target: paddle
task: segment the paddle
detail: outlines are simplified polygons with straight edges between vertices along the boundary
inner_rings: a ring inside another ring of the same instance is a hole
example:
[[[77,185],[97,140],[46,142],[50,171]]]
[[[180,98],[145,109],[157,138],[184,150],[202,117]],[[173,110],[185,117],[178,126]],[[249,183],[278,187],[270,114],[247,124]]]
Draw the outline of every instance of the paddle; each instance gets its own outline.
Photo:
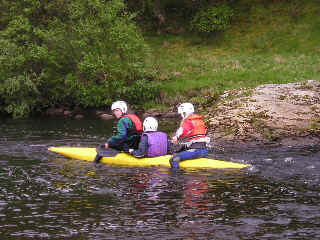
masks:
[[[119,153],[120,153],[120,151],[110,148],[107,149],[103,146],[105,145],[100,145],[96,148],[97,154],[94,160],[95,163],[99,163],[102,157],[113,157]]]

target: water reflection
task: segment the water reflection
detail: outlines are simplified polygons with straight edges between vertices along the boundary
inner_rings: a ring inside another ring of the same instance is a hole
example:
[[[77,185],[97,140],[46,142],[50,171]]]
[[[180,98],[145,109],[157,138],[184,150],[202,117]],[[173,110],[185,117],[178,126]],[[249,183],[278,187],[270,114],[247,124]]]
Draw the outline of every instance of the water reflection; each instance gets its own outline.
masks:
[[[319,182],[320,176],[319,147],[249,149],[245,150],[227,149],[211,153],[214,158],[250,163],[253,167],[246,170],[207,170],[172,172],[166,168],[132,168],[112,166],[103,164],[96,166],[87,162],[74,160],[48,152],[47,147],[52,145],[95,146],[106,138],[105,133],[111,131],[113,125],[96,119],[75,121],[74,120],[29,120],[9,121],[0,125],[0,231],[2,239],[169,239],[320,239],[320,199]]]

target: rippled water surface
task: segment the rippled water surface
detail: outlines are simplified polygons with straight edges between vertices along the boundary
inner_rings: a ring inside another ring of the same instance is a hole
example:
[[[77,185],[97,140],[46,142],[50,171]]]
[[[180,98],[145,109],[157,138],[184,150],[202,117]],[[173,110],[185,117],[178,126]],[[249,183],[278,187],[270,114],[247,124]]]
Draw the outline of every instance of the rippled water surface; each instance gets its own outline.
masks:
[[[111,135],[113,123],[95,119],[74,120],[60,118],[59,119],[0,120],[0,239],[168,239],[320,239],[320,147],[288,147],[245,149],[217,149],[210,154],[212,158],[248,163],[253,166],[245,170],[204,170],[173,173],[167,168],[154,167],[138,168],[113,166],[102,164],[96,166],[91,163],[67,158],[46,150],[50,146],[95,146]],[[168,124],[162,123],[163,127]]]

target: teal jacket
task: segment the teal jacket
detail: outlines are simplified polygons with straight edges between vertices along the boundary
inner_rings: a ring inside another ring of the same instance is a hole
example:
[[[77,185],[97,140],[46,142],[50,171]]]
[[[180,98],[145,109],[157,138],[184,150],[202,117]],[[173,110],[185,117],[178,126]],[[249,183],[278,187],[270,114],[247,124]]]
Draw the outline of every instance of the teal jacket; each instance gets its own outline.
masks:
[[[140,138],[140,134],[134,133],[133,133],[135,128],[134,124],[130,118],[128,117],[123,117],[121,118],[120,118],[117,124],[117,135],[110,137],[107,141],[107,143],[111,146],[117,146],[127,143],[133,142]]]

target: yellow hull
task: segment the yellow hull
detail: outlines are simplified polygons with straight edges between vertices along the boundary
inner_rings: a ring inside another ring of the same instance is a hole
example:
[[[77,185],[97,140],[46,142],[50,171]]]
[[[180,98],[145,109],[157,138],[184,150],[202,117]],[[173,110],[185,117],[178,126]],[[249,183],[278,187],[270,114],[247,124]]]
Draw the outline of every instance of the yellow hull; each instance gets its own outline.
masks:
[[[158,157],[150,158],[136,158],[129,154],[124,153],[120,153],[112,157],[102,157],[101,162],[110,164],[130,166],[163,166],[170,167],[169,159],[170,159],[172,155],[167,155]],[[231,162],[227,161],[217,160],[206,158],[200,158],[196,159],[183,161],[179,164],[181,168],[216,168],[214,169],[229,168],[240,169],[250,166],[245,164]],[[51,147],[47,150],[61,154],[74,159],[84,160],[89,161],[93,161],[97,153],[95,148],[75,147]]]

